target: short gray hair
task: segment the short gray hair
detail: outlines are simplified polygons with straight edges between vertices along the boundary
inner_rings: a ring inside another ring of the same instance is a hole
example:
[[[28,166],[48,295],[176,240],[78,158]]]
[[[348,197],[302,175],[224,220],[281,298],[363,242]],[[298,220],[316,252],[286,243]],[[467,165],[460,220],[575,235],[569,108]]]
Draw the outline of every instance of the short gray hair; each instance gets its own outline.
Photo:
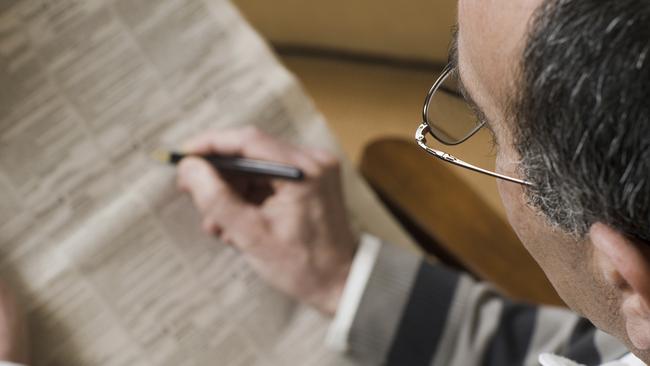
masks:
[[[548,0],[538,9],[530,30],[522,60],[518,92],[511,103],[516,147],[522,158],[523,176],[537,185],[528,191],[529,202],[541,211],[552,224],[575,236],[584,236],[594,222],[603,222],[631,237],[650,243],[650,110],[650,2],[634,0],[603,1],[589,0]]]

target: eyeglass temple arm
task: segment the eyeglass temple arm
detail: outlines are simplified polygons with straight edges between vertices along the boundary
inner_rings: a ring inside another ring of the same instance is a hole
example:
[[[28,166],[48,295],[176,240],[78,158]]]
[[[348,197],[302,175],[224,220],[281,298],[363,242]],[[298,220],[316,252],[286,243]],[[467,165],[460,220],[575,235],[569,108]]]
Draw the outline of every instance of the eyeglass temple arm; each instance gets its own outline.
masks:
[[[424,123],[419,126],[416,132],[415,138],[419,146],[432,155],[438,158],[450,163],[476,172],[504,180],[528,186],[533,186],[533,184],[527,181],[507,176],[494,172],[474,166],[447,153],[428,147],[426,143],[425,133],[429,132],[429,127]]]

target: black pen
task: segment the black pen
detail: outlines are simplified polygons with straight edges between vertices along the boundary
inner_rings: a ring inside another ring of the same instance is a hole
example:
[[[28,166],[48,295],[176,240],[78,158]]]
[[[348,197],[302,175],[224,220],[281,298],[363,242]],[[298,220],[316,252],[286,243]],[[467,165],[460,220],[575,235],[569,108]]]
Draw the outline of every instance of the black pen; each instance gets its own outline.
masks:
[[[304,172],[298,168],[284,164],[259,160],[236,157],[223,156],[211,154],[209,155],[201,155],[185,154],[176,152],[160,151],[156,151],[151,156],[156,160],[165,163],[176,165],[185,157],[193,156],[204,159],[212,165],[216,170],[260,176],[300,181],[304,179]]]

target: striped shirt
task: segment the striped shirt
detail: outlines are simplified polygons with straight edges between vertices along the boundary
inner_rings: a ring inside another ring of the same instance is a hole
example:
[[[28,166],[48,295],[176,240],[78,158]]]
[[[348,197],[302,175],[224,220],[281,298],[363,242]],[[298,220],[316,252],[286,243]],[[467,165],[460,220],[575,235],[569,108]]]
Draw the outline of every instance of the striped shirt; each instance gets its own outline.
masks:
[[[429,365],[451,366],[526,365],[560,366],[571,365],[600,365],[619,360],[615,365],[638,365],[620,361],[629,351],[621,342],[596,328],[587,320],[566,309],[515,302],[501,296],[490,285],[476,281],[467,275],[449,269],[439,264],[428,263],[419,255],[395,246],[381,243],[376,238],[365,236],[353,264],[348,282],[330,332],[328,342],[363,365],[393,365],[406,366]]]

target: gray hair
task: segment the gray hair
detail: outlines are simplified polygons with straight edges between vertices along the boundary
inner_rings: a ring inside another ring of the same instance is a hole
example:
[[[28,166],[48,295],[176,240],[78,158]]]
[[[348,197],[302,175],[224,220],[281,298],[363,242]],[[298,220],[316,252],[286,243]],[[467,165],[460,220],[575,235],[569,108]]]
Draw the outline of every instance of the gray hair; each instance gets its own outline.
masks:
[[[518,92],[511,102],[516,147],[522,158],[522,174],[537,186],[528,190],[529,201],[547,217],[550,223],[575,236],[584,236],[594,222],[603,222],[631,237],[650,242],[650,107],[650,2],[629,0],[607,1],[585,0],[548,0],[538,9],[529,34],[522,60]]]

